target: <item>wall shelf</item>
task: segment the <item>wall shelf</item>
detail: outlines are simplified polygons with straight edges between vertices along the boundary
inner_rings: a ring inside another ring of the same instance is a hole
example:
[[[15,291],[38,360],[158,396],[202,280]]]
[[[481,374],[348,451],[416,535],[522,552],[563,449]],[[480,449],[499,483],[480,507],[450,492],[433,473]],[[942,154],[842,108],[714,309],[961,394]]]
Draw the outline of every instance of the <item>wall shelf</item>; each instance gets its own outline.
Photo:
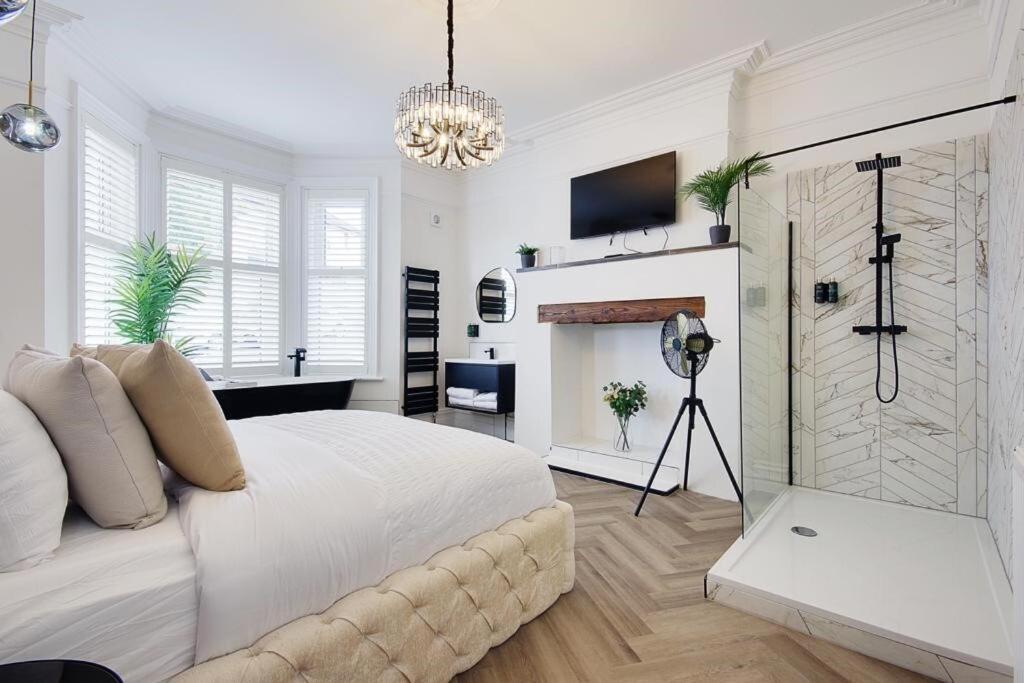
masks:
[[[723,244],[698,246],[639,253],[630,253],[612,257],[591,259],[538,266],[530,268],[520,268],[515,271],[518,273],[526,273],[608,263],[614,263],[639,259],[711,251],[734,248],[738,247],[738,242],[729,242]]]
[[[700,318],[704,318],[706,313],[705,300],[704,296],[615,301],[544,304],[538,306],[538,323],[573,324],[600,324],[661,322],[667,319],[681,309],[687,309]]]

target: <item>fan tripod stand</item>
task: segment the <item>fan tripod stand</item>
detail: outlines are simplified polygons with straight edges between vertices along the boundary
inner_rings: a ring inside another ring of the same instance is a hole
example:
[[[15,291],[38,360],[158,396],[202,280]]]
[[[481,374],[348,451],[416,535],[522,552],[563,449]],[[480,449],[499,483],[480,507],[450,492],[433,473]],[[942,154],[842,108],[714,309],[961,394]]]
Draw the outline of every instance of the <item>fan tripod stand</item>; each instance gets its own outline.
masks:
[[[699,359],[696,353],[688,351],[686,355],[691,367],[690,378],[690,393],[683,400],[668,436],[661,451],[646,487],[639,501],[634,514],[639,515],[652,486],[681,419],[688,410],[688,427],[684,466],[684,472],[683,491],[688,489],[688,475],[692,438],[695,422],[696,411],[699,410],[708,428],[727,474],[739,500],[742,506],[743,497],[739,487],[709,418],[702,399],[697,397],[696,391],[697,364]]]

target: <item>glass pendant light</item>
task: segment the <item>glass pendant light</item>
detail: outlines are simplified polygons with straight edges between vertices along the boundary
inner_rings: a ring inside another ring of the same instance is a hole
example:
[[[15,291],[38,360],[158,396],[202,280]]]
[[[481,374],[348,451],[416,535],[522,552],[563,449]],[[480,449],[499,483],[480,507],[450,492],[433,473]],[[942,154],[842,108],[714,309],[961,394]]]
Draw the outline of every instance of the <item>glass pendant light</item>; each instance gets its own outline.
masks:
[[[29,152],[44,152],[56,146],[60,140],[60,132],[56,124],[44,109],[33,106],[34,55],[37,0],[33,0],[32,26],[30,48],[30,62],[27,104],[21,103],[12,105],[0,112],[0,135],[17,148]],[[0,3],[11,4],[14,0],[0,0]]]
[[[29,0],[0,0],[0,25],[6,24],[20,16],[28,4]]]

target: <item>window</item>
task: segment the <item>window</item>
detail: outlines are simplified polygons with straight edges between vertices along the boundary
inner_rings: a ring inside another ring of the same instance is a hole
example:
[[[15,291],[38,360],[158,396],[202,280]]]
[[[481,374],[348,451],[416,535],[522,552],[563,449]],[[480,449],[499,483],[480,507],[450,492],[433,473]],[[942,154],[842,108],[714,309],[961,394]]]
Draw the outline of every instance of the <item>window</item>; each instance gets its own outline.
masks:
[[[281,366],[282,354],[281,322],[281,275],[280,260],[282,197],[281,189],[176,162],[166,161],[164,172],[166,238],[170,248],[202,249],[211,272],[210,282],[203,287],[204,295],[201,303],[177,314],[170,331],[175,338],[188,337],[197,349],[192,358],[198,365],[230,374],[249,372],[274,372]]]
[[[303,216],[305,239],[305,303],[302,334],[310,367],[330,371],[344,371],[359,375],[369,375],[375,371],[375,318],[376,314],[375,217],[372,187],[355,189],[305,190]]]
[[[139,153],[136,145],[107,129],[91,117],[84,117],[81,152],[80,221],[82,227],[80,337],[87,344],[106,344],[120,341],[111,320],[117,257],[139,234],[139,204],[138,199]]]

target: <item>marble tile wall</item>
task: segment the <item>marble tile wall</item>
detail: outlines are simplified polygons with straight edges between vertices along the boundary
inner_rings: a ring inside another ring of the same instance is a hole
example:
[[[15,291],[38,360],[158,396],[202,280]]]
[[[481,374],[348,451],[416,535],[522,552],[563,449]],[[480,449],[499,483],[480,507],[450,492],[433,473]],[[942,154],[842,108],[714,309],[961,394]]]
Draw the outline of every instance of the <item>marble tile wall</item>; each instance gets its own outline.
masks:
[[[896,320],[910,329],[898,338],[899,394],[893,404],[880,404],[876,396],[876,337],[853,335],[851,326],[875,323],[875,266],[867,261],[874,253],[877,185],[875,173],[858,173],[852,161],[803,171],[789,175],[787,209],[796,234],[793,271],[794,417],[793,431],[795,482],[805,486],[975,516],[985,516],[987,507],[987,446],[985,438],[987,378],[984,329],[988,295],[986,274],[988,153],[987,135],[899,151],[903,165],[884,172],[883,218],[887,233],[900,233],[893,270]],[[890,338],[883,335],[880,384],[883,397],[892,395],[894,363]],[[838,281],[840,296],[839,304],[815,304],[812,295],[815,281]],[[884,321],[889,319],[888,266],[884,286]]]
[[[999,107],[995,113],[991,135],[992,144],[990,177],[991,193],[986,198],[990,206],[990,249],[979,252],[979,260],[988,260],[986,287],[992,285],[984,316],[979,315],[978,331],[987,330],[988,340],[987,364],[990,369],[987,409],[989,428],[987,435],[988,457],[988,483],[987,516],[1007,573],[1012,575],[1012,466],[1014,449],[1024,443],[1024,121],[1024,100],[1012,105]],[[1019,32],[1004,93],[1024,96],[1024,30]],[[979,431],[979,443],[986,435]]]

